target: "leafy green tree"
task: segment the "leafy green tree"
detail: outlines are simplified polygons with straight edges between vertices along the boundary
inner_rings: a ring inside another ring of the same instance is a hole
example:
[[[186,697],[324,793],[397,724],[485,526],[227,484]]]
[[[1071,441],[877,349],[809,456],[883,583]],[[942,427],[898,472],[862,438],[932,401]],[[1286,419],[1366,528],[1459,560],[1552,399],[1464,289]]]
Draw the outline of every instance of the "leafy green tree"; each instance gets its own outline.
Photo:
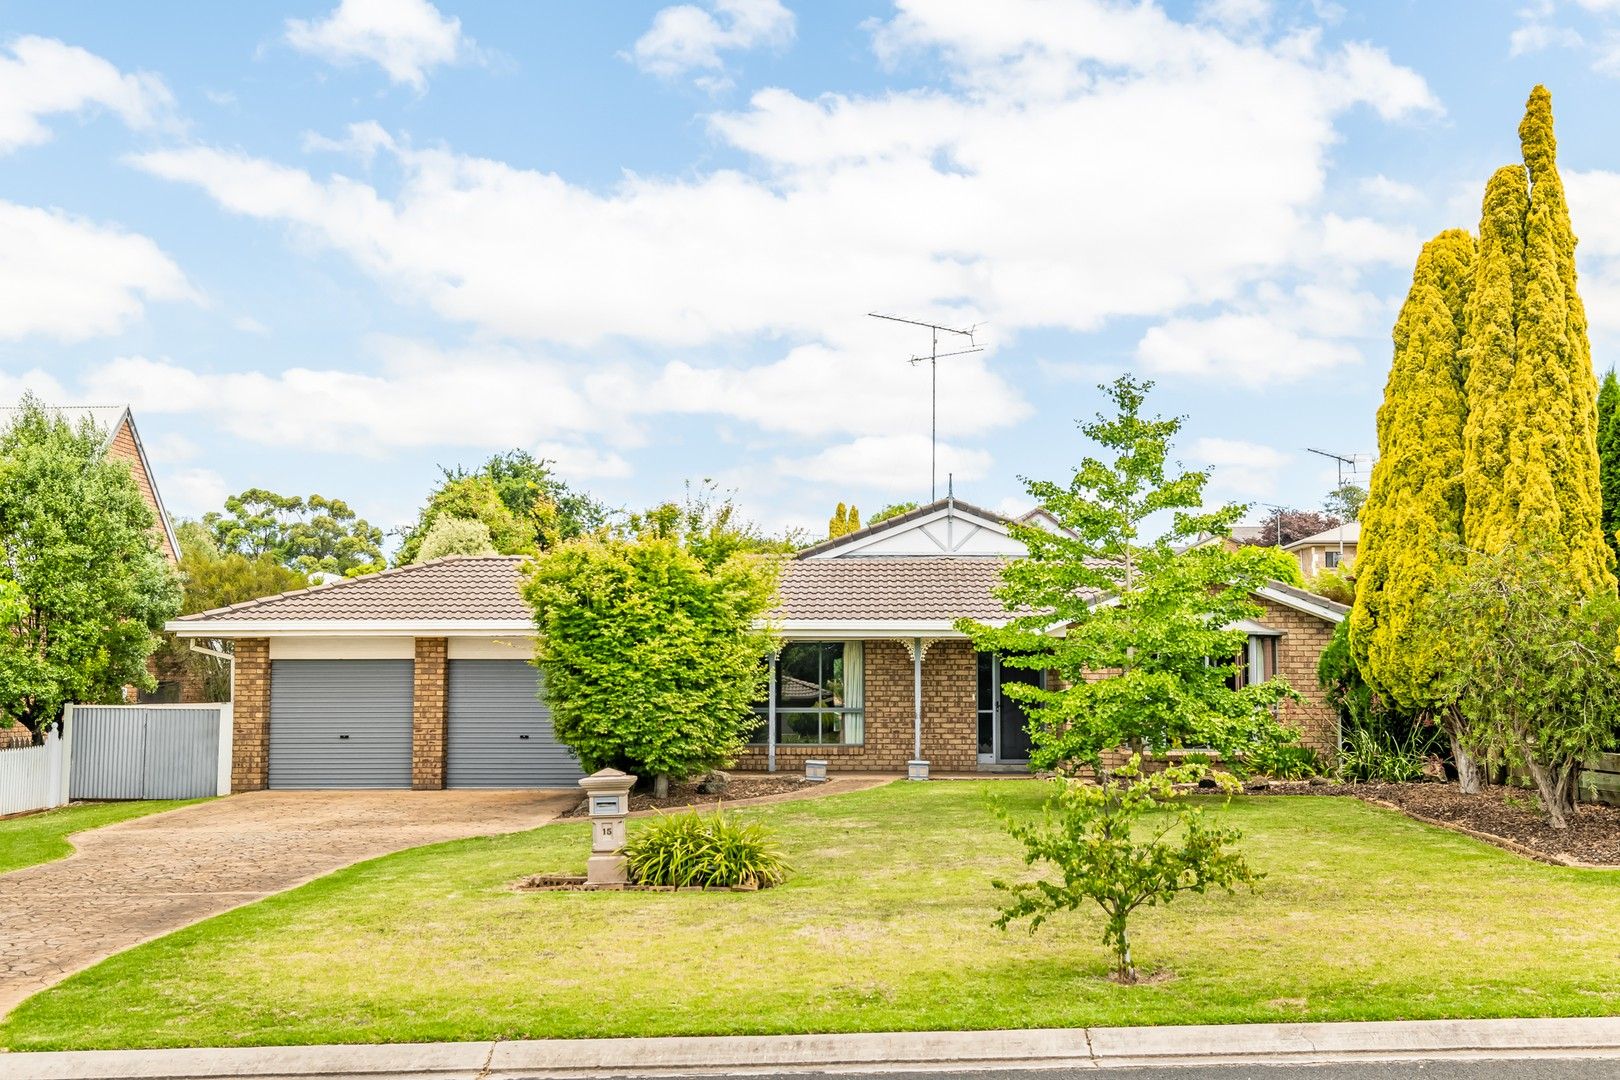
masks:
[[[1201,770],[1183,765],[1146,778],[1140,775],[1140,758],[1095,786],[1057,778],[1040,823],[1032,823],[1001,814],[1010,834],[1024,845],[1026,865],[1046,864],[1057,871],[1059,880],[993,881],[994,887],[1012,896],[994,923],[1003,930],[1014,920],[1029,918],[1031,934],[1054,914],[1094,903],[1105,915],[1103,942],[1116,952],[1115,979],[1126,984],[1138,981],[1129,932],[1129,917],[1140,908],[1168,904],[1185,891],[1202,894],[1213,888],[1233,892],[1238,884],[1254,885],[1262,878],[1231,845],[1241,837],[1237,831],[1206,823],[1205,810],[1175,798],[1174,783],[1198,780]],[[1228,793],[1236,783],[1230,776],[1221,778]]]
[[[596,532],[608,524],[608,510],[586,494],[574,491],[551,473],[547,462],[516,449],[490,457],[477,469],[441,468],[441,477],[414,525],[403,531],[396,563],[401,566],[418,560],[419,547],[436,520],[442,515],[481,521],[488,528],[496,551],[503,554],[533,554],[571,538]]]
[[[420,544],[415,561],[419,563],[449,556],[473,556],[499,553],[488,528],[482,521],[441,515],[434,522]]]
[[[1368,682],[1407,713],[1432,714],[1446,722],[1463,791],[1476,793],[1482,780],[1461,738],[1458,716],[1442,683],[1454,646],[1443,636],[1422,625],[1423,604],[1462,563],[1465,496],[1461,475],[1467,411],[1461,349],[1475,259],[1475,243],[1466,232],[1450,229],[1425,244],[1414,268],[1413,281],[1394,328],[1394,355],[1378,420],[1379,458],[1373,469],[1369,497],[1364,508],[1349,638],[1358,665]]]
[[[650,514],[638,536],[581,537],[540,554],[522,591],[535,612],[539,640],[537,656],[558,739],[575,750],[587,770],[610,766],[655,778],[656,791],[666,791],[669,777],[681,778],[730,761],[741,751],[758,720],[751,708],[765,687],[765,659],[772,646],[770,635],[758,625],[775,595],[774,562],[751,553],[710,516],[692,518],[668,503],[667,512]]]
[[[885,506],[867,520],[867,525],[871,526],[917,509],[919,504],[914,501],[903,501]]]
[[[202,517],[221,553],[238,553],[251,559],[267,555],[286,567],[307,575],[320,572],[351,576],[373,572],[386,566],[382,553],[382,531],[357,516],[345,502],[319,495],[285,496],[256,487],[225,499],[225,513],[211,512]]]
[[[0,583],[0,716],[24,724],[38,739],[58,721],[65,703],[120,701],[124,687],[153,688],[145,661],[161,642],[156,631],[181,608],[180,581],[158,548],[156,521],[127,465],[103,455],[103,434],[87,421],[76,428],[29,396],[11,426],[0,437]]]
[[[417,526],[405,534],[394,560],[398,566],[423,561],[421,553],[427,538],[442,520],[475,521],[483,526],[493,551],[503,554],[535,554],[541,549],[532,522],[521,521],[501,499],[496,484],[484,475],[468,474],[446,478],[430,496],[428,503],[420,513]]]
[[[682,501],[667,501],[642,512],[630,514],[608,532],[612,535],[627,539],[672,539],[698,556],[706,566],[715,567],[737,554],[792,554],[799,546],[794,537],[768,537],[754,524],[741,517],[730,494],[722,494],[714,482],[706,480],[697,485],[689,483]]]
[[[1620,602],[1611,591],[1588,592],[1561,559],[1531,548],[1510,547],[1477,557],[1432,600],[1426,614],[1432,625],[1442,627],[1457,645],[1445,678],[1467,721],[1464,730],[1478,753],[1496,753],[1528,772],[1550,826],[1565,829],[1574,806],[1579,765],[1592,754],[1612,748],[1620,734],[1620,664],[1613,651],[1620,628]]]
[[[1162,750],[1191,745],[1212,747],[1230,758],[1248,746],[1281,738],[1275,707],[1292,693],[1280,678],[1231,688],[1234,662],[1246,645],[1246,633],[1233,625],[1264,614],[1250,595],[1271,578],[1271,554],[1250,546],[1230,553],[1220,543],[1188,547],[1199,536],[1225,536],[1247,508],[1236,504],[1202,512],[1206,472],[1167,473],[1166,462],[1182,420],[1143,417],[1140,413],[1151,384],[1126,376],[1103,389],[1117,413],[1080,425],[1084,434],[1111,455],[1107,461],[1087,456],[1067,484],[1025,480],[1026,489],[1067,531],[1013,523],[1008,528],[1029,554],[1006,565],[998,596],[1012,616],[999,628],[963,619],[957,625],[983,651],[999,652],[1008,667],[1057,671],[1062,686],[1046,689],[1013,681],[1003,689],[1029,708],[1033,766],[1065,769],[1084,764],[1103,774],[1103,753],[1121,746]],[[1169,516],[1172,522],[1155,540],[1146,538],[1143,523]],[[1049,632],[1054,623],[1067,627],[1061,635]]]
[[[1602,500],[1602,530],[1614,553],[1620,558],[1620,382],[1612,368],[1603,380],[1598,401],[1598,443]]]
[[[309,586],[307,576],[285,566],[269,553],[251,557],[235,552],[221,552],[209,528],[199,521],[183,521],[174,528],[180,549],[180,569],[183,582],[181,614],[193,614]],[[216,656],[201,654],[190,648],[191,640],[166,636],[157,654],[159,672],[189,671],[198,679],[207,701],[227,701],[231,694],[229,662]],[[232,651],[232,643],[225,639],[204,639],[202,643],[220,654]]]
[[[1352,481],[1345,481],[1330,492],[1324,500],[1324,509],[1329,515],[1345,521],[1358,521],[1368,496],[1368,490]]]
[[[1556,160],[1550,94],[1539,85],[1531,93],[1519,131],[1525,168],[1499,169],[1487,190],[1475,288],[1469,304],[1465,354],[1468,365],[1468,429],[1465,435],[1465,541],[1471,549],[1487,553],[1531,544],[1562,561],[1565,572],[1587,592],[1614,591],[1613,553],[1602,531],[1602,506],[1597,448],[1597,387],[1592,367],[1585,312],[1576,287],[1575,240]]]

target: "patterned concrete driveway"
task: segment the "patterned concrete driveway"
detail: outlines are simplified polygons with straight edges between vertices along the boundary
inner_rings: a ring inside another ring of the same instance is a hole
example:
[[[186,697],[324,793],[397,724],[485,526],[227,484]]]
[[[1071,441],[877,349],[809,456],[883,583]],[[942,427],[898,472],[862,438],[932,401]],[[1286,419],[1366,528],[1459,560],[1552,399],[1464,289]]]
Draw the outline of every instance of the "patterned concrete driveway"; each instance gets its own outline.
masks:
[[[410,847],[459,838],[516,831],[544,824],[580,800],[577,791],[265,792],[248,793],[77,834],[71,839],[77,853],[64,860],[0,875],[0,1005],[0,1017],[30,995],[110,955],[218,913],[292,887],[355,862]]]

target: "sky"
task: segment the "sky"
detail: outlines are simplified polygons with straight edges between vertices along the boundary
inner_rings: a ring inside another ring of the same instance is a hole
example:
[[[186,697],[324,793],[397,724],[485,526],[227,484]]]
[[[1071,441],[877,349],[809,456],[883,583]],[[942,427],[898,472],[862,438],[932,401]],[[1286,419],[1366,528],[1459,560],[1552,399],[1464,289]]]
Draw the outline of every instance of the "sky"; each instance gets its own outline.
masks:
[[[711,478],[765,529],[822,531],[836,501],[876,508],[930,497],[930,418],[929,331],[867,317],[871,311],[972,328],[981,351],[938,361],[939,491],[1006,512],[1028,508],[1021,477],[1061,480],[1089,449],[1075,427],[1103,405],[1097,385],[1130,372],[1156,381],[1150,408],[1187,418],[1177,454],[1188,467],[1211,468],[1210,498],[1316,508],[1341,468],[1310,448],[1347,456],[1364,484],[1390,355],[1389,332],[1422,240],[1447,227],[1475,228],[1487,176],[1518,157],[1516,127],[1533,84],[1551,88],[1598,368],[1610,368],[1620,337],[1620,1],[1218,0],[1132,4],[1071,0],[697,0],[685,4],[341,0],[132,5],[0,0],[0,397],[132,406],[170,512],[196,517],[246,487],[341,498],[385,530],[411,522],[440,470],[522,446],[613,507],[642,508]]]

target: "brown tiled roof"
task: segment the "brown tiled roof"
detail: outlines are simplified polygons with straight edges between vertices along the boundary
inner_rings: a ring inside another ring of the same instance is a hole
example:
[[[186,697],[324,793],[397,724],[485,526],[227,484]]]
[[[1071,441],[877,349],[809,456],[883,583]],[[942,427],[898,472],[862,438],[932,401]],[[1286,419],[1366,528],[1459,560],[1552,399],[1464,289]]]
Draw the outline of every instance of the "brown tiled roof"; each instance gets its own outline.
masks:
[[[301,621],[434,621],[447,620],[528,621],[534,616],[518,591],[524,557],[491,555],[440,559],[272,596],[183,617],[177,623],[198,622],[219,623],[278,620]]]
[[[788,560],[782,564],[779,607],[770,617],[780,620],[951,620],[963,617],[987,621],[1005,619],[1007,612],[991,591],[1000,584],[1000,558],[935,556],[860,559]]]

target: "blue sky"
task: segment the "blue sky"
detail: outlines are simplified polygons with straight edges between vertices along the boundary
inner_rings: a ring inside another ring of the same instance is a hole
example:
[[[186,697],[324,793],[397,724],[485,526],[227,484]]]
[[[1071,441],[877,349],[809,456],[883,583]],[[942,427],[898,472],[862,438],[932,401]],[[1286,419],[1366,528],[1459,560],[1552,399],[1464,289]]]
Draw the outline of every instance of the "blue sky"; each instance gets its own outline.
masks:
[[[1004,510],[1024,507],[1018,476],[1061,478],[1084,450],[1073,423],[1097,409],[1096,383],[1130,370],[1157,379],[1156,408],[1188,416],[1182,459],[1215,469],[1215,496],[1315,507],[1335,476],[1306,446],[1369,456],[1388,359],[1388,331],[1420,242],[1444,227],[1475,227],[1484,178],[1517,156],[1515,129],[1531,85],[1550,85],[1600,370],[1611,366],[1620,327],[1620,0],[1344,3],[1243,0],[1138,5],[1074,2],[699,0],[682,5],[285,0],[219,5],[0,3],[0,393],[133,406],[172,511],[195,516],[246,486],[341,497],[388,529],[410,520],[441,465],[475,464],[492,451],[523,445],[611,504],[634,507],[678,494],[685,479],[716,478],[765,526],[822,528],[835,501],[863,508],[928,496],[928,372],[905,364],[926,335],[864,318],[870,309],[983,327],[984,353],[940,362],[940,457],[962,497]]]

